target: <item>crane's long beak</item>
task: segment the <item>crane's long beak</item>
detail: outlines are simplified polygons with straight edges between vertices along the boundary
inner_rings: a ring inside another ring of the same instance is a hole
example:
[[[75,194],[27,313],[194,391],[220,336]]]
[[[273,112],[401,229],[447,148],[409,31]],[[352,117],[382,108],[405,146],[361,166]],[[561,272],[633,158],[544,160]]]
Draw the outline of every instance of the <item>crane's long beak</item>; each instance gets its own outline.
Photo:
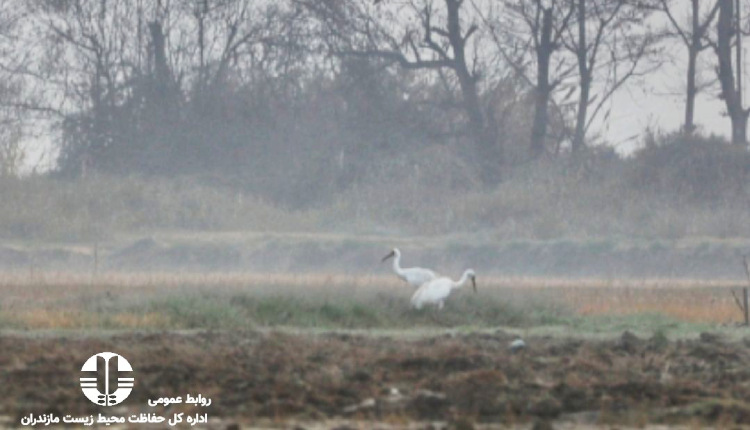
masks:
[[[473,289],[476,294],[477,291],[476,282],[476,278],[474,277],[471,278],[472,282]]]
[[[395,256],[395,252],[393,251],[390,252],[390,253],[385,256],[381,259],[381,262],[384,262],[390,258]]]

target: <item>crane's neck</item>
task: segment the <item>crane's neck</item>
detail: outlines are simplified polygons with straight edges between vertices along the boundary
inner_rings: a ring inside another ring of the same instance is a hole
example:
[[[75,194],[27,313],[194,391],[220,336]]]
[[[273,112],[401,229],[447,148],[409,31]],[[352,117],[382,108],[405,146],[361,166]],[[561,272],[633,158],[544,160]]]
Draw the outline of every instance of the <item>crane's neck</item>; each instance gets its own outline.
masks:
[[[401,257],[400,252],[396,252],[394,257],[393,264],[393,268],[394,272],[400,276],[404,276],[404,274],[403,270],[400,265],[400,259]]]
[[[453,285],[453,289],[459,289],[463,287],[468,280],[469,278],[469,272],[468,270],[463,273],[463,274],[459,280],[454,282]]]

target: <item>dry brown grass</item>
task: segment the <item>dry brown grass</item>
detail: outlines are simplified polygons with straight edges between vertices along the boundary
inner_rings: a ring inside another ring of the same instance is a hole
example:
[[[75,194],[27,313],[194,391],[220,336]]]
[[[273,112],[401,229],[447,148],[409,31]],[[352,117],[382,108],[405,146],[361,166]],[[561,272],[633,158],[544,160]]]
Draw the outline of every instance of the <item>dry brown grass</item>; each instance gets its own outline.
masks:
[[[729,292],[726,288],[709,289],[699,288],[676,291],[674,289],[644,290],[623,294],[598,291],[593,294],[570,294],[567,300],[574,308],[576,312],[582,315],[622,315],[650,313],[655,314],[662,314],[682,321],[693,322],[728,323],[739,320],[741,315]]]
[[[10,319],[14,319],[24,326],[30,329],[40,329],[57,328],[64,329],[85,328],[93,321],[90,317],[79,312],[62,310],[44,309],[30,309],[23,312],[11,312],[7,317]]]

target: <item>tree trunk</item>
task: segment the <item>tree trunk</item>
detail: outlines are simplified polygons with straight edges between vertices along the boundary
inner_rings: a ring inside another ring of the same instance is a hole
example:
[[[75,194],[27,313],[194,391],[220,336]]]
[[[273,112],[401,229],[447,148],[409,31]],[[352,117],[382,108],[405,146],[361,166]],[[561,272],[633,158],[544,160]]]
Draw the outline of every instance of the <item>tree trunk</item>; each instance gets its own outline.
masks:
[[[747,125],[748,117],[745,112],[741,112],[737,117],[732,119],[732,143],[735,144],[745,146],[747,145]]]
[[[551,90],[549,80],[549,70],[550,58],[554,48],[552,45],[551,35],[552,31],[552,8],[543,9],[543,14],[541,34],[537,48],[537,83],[535,91],[535,108],[534,119],[531,132],[531,142],[530,149],[532,158],[536,158],[544,152],[545,139],[547,134],[548,118],[548,107]]]
[[[720,0],[718,23],[718,29],[717,53],[719,65],[718,72],[722,93],[732,125],[732,143],[738,145],[747,145],[746,129],[748,111],[743,109],[740,94],[735,84],[732,63],[732,38],[735,33],[733,22],[734,16],[734,9],[733,0]]]
[[[160,22],[155,21],[148,24],[151,36],[154,60],[154,72],[157,93],[158,91],[163,98],[167,96],[170,88],[171,78],[168,64],[167,63],[165,36]]]
[[[710,11],[701,22],[701,0],[690,0],[691,12],[691,20],[689,31],[682,29],[670,10],[669,0],[661,0],[665,13],[682,40],[687,50],[687,58],[685,102],[684,122],[681,130],[687,134],[691,134],[696,130],[695,119],[695,111],[696,99],[699,92],[696,75],[699,54],[709,46],[704,40],[708,30],[715,18],[721,4],[718,0],[703,1],[704,5],[708,3],[711,7]]]
[[[466,111],[470,126],[472,135],[477,136],[481,136],[485,127],[485,123],[474,78],[469,75],[467,71],[463,71],[457,70],[462,96],[464,107]]]
[[[471,126],[477,129],[484,129],[484,121],[479,101],[475,79],[469,71],[466,63],[465,52],[465,42],[461,33],[459,11],[462,2],[455,0],[446,0],[447,10],[447,24],[449,41],[454,54],[454,68],[458,78],[462,94],[464,104]]]
[[[695,129],[694,120],[694,114],[695,100],[697,92],[696,83],[696,68],[698,52],[695,47],[691,46],[688,50],[687,88],[686,93],[686,104],[684,126],[684,131],[689,134],[693,133]]]
[[[470,133],[474,141],[477,145],[481,163],[483,180],[488,183],[496,182],[499,177],[499,167],[501,163],[501,152],[497,146],[496,134],[492,127],[487,125],[493,122],[484,118],[477,87],[477,79],[469,70],[466,62],[465,49],[465,37],[461,31],[459,10],[462,4],[462,0],[445,0],[447,8],[447,21],[448,37],[453,53],[453,68],[458,78],[465,110],[469,121]]]
[[[688,50],[688,59],[687,78],[686,101],[684,127],[684,131],[689,134],[693,133],[695,129],[694,120],[695,99],[697,94],[696,81],[696,73],[697,59],[702,41],[702,35],[700,21],[700,7],[699,0],[691,0],[692,14],[692,32],[689,45],[687,46]]]
[[[204,10],[196,10],[196,18],[198,22],[198,46],[199,60],[198,83],[198,97],[201,102],[204,95],[205,84],[207,73],[206,74],[205,53],[205,21],[208,10],[207,0],[197,7]]]
[[[572,153],[578,153],[583,149],[585,138],[588,104],[589,106],[591,77],[588,62],[586,35],[586,0],[579,0],[577,5],[578,35],[578,41],[577,58],[580,80],[580,90],[575,132],[572,144]]]

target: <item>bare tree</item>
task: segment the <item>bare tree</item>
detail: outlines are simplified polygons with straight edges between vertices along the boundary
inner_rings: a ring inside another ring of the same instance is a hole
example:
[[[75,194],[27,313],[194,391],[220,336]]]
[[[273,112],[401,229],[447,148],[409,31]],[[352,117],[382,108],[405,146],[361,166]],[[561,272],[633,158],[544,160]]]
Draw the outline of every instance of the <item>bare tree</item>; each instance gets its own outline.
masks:
[[[330,44],[335,54],[341,56],[354,56],[383,60],[411,70],[450,71],[457,80],[461,96],[463,110],[468,120],[468,132],[478,147],[478,152],[490,170],[496,170],[499,163],[496,130],[493,117],[483,109],[478,84],[483,75],[480,70],[479,51],[469,43],[481,27],[466,16],[470,14],[464,0],[412,0],[395,6],[401,13],[408,12],[410,18],[395,19],[396,14],[385,14],[376,8],[391,6],[385,4],[373,5],[371,1],[342,3],[334,1],[315,1],[299,0],[325,24],[330,36]],[[397,28],[400,22],[404,22],[403,27]],[[494,176],[495,172],[485,176]]]
[[[632,77],[641,75],[647,72],[642,66],[655,42],[653,34],[643,25],[653,6],[647,8],[647,2],[634,0],[574,0],[576,9],[576,25],[572,27],[564,41],[566,46],[575,57],[578,66],[579,94],[577,105],[575,126],[572,143],[572,152],[577,153],[585,146],[585,137],[593,121],[613,95]]]
[[[694,117],[696,97],[702,87],[697,82],[697,67],[699,54],[710,46],[706,41],[707,32],[716,17],[719,7],[719,2],[715,0],[690,0],[690,20],[688,28],[680,22],[674,11],[674,0],[660,0],[660,8],[669,20],[674,35],[678,37],[687,50],[688,61],[686,73],[686,93],[685,116],[683,128],[685,132],[692,133],[695,129]],[[678,8],[684,6],[684,0],[677,0]]]
[[[738,58],[733,68],[732,55],[732,48],[737,37],[736,43],[740,43],[739,35],[739,16],[735,7],[734,0],[718,0],[719,8],[717,26],[717,41],[714,47],[718,58],[718,66],[717,71],[721,89],[721,98],[724,99],[731,122],[732,134],[732,144],[747,145],[747,121],[750,110],[743,107],[741,83],[741,72],[740,49],[738,45],[737,54]],[[735,66],[738,79],[735,83]]]
[[[273,27],[268,23],[280,18],[278,11],[274,8],[259,10],[253,7],[252,0],[235,0],[215,3],[204,0],[190,4],[197,26],[197,48],[199,56],[198,65],[198,86],[202,88],[208,86],[215,88],[224,84],[228,76],[232,63],[236,64],[240,61],[239,57],[252,54],[251,46],[270,40],[271,35],[266,32]]]
[[[27,97],[26,88],[27,87],[24,73],[26,56],[22,50],[17,49],[22,27],[21,23],[27,14],[26,10],[14,2],[6,0],[0,0],[0,178],[10,176],[18,176],[26,155],[23,139],[27,134],[26,126],[31,123],[30,119],[31,115],[23,100]]]
[[[70,157],[70,164],[80,164],[80,171],[84,171],[93,158],[92,154],[103,149],[111,141],[114,110],[123,100],[128,91],[128,82],[140,73],[137,69],[133,40],[129,35],[137,33],[136,29],[138,12],[136,7],[123,3],[113,4],[95,1],[82,1],[73,3],[43,2],[31,3],[33,15],[45,40],[45,57],[55,57],[56,61],[42,64],[39,68],[54,79],[44,79],[40,75],[40,86],[44,86],[47,93],[47,99],[58,99],[64,101],[56,107],[67,128],[84,131],[87,137],[84,142],[65,142],[77,148],[72,152],[62,151]]]
[[[534,98],[534,115],[530,135],[530,153],[533,159],[544,153],[549,120],[549,108],[554,91],[568,78],[573,70],[564,55],[554,56],[560,49],[563,36],[567,30],[575,11],[574,4],[568,0],[553,0],[546,2],[542,0],[513,0],[505,3],[508,10],[512,12],[511,19],[503,23],[501,30],[506,37],[499,37],[492,27],[497,47],[514,70],[533,88]],[[514,26],[514,22],[522,22],[526,29],[520,31]],[[530,56],[534,66],[530,69],[527,65]]]

